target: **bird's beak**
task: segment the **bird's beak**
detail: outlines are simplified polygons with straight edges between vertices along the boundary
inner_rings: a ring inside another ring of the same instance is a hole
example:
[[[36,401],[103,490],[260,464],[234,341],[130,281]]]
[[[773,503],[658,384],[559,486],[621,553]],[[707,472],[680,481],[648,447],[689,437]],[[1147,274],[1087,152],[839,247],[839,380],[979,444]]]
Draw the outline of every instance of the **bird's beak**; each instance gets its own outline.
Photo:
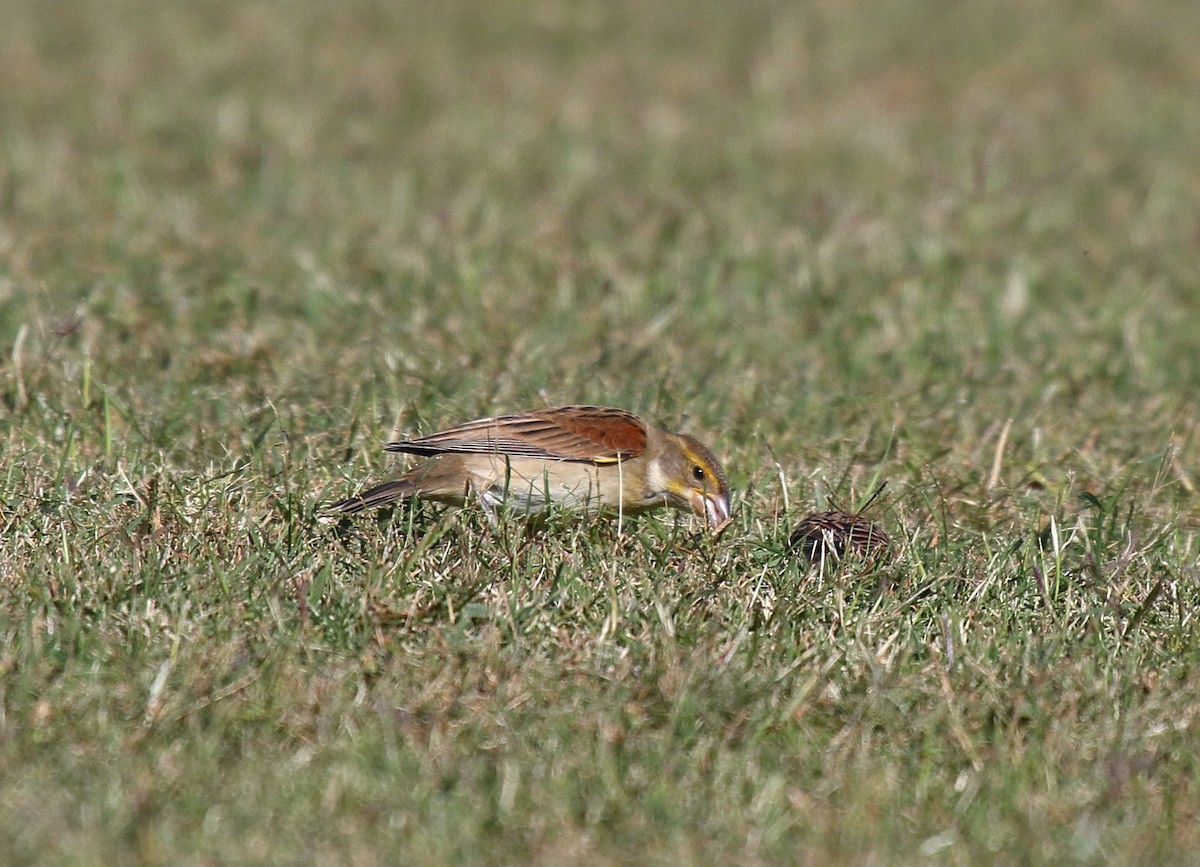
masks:
[[[696,513],[704,516],[712,532],[716,533],[723,529],[731,520],[731,514],[730,505],[727,497],[719,493],[707,493],[695,492],[692,496],[692,505]]]

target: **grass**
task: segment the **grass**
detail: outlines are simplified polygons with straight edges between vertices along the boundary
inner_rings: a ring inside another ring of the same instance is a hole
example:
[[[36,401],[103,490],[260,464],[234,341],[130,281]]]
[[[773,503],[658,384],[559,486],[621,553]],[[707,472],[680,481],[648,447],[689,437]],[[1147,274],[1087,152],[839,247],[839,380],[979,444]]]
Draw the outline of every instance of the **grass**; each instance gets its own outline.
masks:
[[[17,0],[0,34],[0,402],[0,847],[14,863],[560,863],[1185,864],[1200,847],[1197,449],[1199,173],[1194,4],[889,3],[497,4],[145,4]],[[735,523],[715,541],[681,516],[645,516],[622,527],[558,515],[541,531],[423,504],[339,528],[318,521],[319,507],[395,470],[381,442],[481,415],[567,401],[618,404],[711,442],[735,485]],[[815,570],[788,555],[787,534],[806,512],[862,503],[883,479],[889,489],[870,512],[899,544],[894,564]]]

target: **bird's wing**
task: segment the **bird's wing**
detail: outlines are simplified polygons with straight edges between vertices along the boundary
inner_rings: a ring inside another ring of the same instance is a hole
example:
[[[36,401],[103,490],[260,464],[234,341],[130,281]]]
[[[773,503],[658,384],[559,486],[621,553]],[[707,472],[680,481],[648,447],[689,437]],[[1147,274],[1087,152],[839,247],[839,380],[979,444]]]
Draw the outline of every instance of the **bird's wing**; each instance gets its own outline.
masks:
[[[387,451],[424,455],[451,453],[476,453],[602,463],[611,463],[635,457],[645,451],[648,434],[647,424],[633,414],[620,409],[588,406],[568,406],[468,422],[438,433],[415,439],[388,443]]]

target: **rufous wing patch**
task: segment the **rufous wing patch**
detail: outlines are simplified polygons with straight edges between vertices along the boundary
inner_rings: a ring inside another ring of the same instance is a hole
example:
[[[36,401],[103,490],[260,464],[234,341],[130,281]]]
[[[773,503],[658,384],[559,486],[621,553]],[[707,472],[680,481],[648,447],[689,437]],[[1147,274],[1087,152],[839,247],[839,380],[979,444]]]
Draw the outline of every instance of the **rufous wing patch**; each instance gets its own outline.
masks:
[[[632,414],[622,410],[600,407],[576,406],[546,411],[545,416],[554,421],[566,436],[555,436],[556,443],[562,452],[598,462],[612,462],[638,456],[644,451],[647,443],[646,424]]]
[[[387,450],[422,455],[435,455],[449,452],[491,454],[540,458],[548,460],[567,460],[609,463],[634,457],[645,451],[647,439],[646,424],[632,414],[615,408],[584,406],[569,406],[468,422],[438,433],[416,439],[388,443]]]

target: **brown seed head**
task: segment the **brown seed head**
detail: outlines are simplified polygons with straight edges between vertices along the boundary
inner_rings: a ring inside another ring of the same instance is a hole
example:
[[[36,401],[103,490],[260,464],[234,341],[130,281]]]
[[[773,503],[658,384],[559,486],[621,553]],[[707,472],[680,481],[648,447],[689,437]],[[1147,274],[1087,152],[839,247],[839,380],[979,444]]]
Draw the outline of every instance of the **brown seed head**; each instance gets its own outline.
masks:
[[[848,556],[854,556],[867,560],[885,559],[890,553],[890,539],[881,528],[858,515],[835,510],[810,514],[798,523],[790,538],[790,548],[799,548],[807,559],[814,562],[825,559],[837,562]]]
[[[839,509],[809,514],[797,524],[789,539],[790,549],[799,548],[809,561],[828,560],[838,562],[847,557],[855,557],[868,561],[877,561],[891,558],[891,545],[889,537],[879,526],[864,518],[863,514],[881,494],[886,486],[884,481],[858,512],[851,513]]]

